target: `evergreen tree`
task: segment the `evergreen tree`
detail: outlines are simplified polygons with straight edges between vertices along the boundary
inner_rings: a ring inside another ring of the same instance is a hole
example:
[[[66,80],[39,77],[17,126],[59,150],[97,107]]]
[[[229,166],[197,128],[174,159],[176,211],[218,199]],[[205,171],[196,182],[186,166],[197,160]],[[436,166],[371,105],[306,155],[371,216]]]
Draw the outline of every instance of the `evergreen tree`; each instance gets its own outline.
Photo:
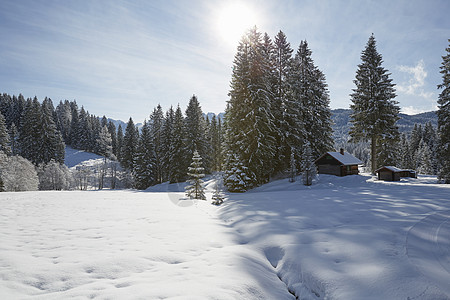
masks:
[[[413,169],[415,168],[413,156],[410,150],[410,144],[405,134],[402,134],[401,138],[400,147],[400,167],[404,169]]]
[[[14,122],[12,124],[9,131],[10,143],[11,151],[12,155],[17,155],[19,152],[19,147],[18,143],[19,135],[18,130]]]
[[[192,162],[188,170],[187,175],[191,177],[188,181],[189,185],[186,188],[186,195],[192,199],[206,200],[206,197],[204,193],[205,188],[204,188],[202,179],[205,175],[204,173],[204,169],[202,166],[202,159],[199,153],[195,150],[193,155]]]
[[[112,141],[111,135],[106,125],[104,125],[101,131],[97,140],[98,150],[98,154],[104,157],[106,163],[106,158],[113,158]]]
[[[123,139],[123,130],[121,124],[119,124],[117,131],[117,147],[116,152],[115,154],[118,160],[118,161],[122,161],[122,157]]]
[[[398,150],[400,146],[399,141],[397,137],[393,138],[394,139],[388,138],[384,138],[380,139],[377,145],[377,166],[397,166],[400,161],[398,154]]]
[[[41,126],[40,151],[41,157],[42,158],[38,159],[38,164],[42,162],[46,164],[53,159],[58,163],[63,164],[65,155],[65,145],[61,133],[57,129],[56,124],[54,120],[54,108],[51,99],[45,98],[42,104]]]
[[[123,167],[131,171],[134,167],[134,159],[138,142],[139,137],[136,130],[134,123],[131,116],[126,126],[125,134],[123,138],[123,144],[121,154],[121,163]]]
[[[26,105],[23,113],[21,129],[19,137],[20,152],[19,154],[26,159],[30,160],[34,163],[38,163],[38,145],[40,137],[40,125],[41,107],[36,97],[33,99],[35,100],[27,99]]]
[[[302,158],[302,164],[301,168],[302,174],[303,184],[308,186],[312,185],[312,180],[316,177],[317,173],[317,171],[316,166],[314,162],[314,158],[312,152],[309,142],[306,142],[303,153]]]
[[[194,94],[190,99],[185,115],[185,141],[186,153],[187,157],[191,157],[195,151],[198,151],[204,162],[205,169],[207,173],[209,173],[210,157],[210,151],[209,144],[207,138],[207,123],[205,119],[199,102],[196,96]]]
[[[432,159],[431,152],[429,147],[427,143],[423,140],[422,140],[420,144],[419,149],[416,153],[416,155],[417,173],[422,174],[433,174]]]
[[[171,181],[170,174],[170,168],[173,152],[172,154],[173,144],[172,137],[173,130],[175,113],[172,105],[166,113],[164,122],[162,130],[162,152],[163,156],[162,158],[163,172],[164,176],[163,181]]]
[[[134,172],[135,184],[136,188],[141,189],[145,189],[154,184],[155,180],[155,155],[151,133],[150,124],[144,120],[144,124],[142,128],[141,134],[139,138],[139,143],[136,151],[134,165]]]
[[[371,168],[373,174],[377,168],[377,151],[381,140],[393,140],[397,138],[398,134],[398,129],[395,124],[398,119],[399,109],[397,101],[393,100],[396,96],[394,86],[387,70],[382,65],[382,56],[377,52],[375,39],[372,34],[361,56],[362,63],[358,65],[355,82],[356,87],[351,95],[353,104],[351,106],[352,111],[351,118],[352,126],[350,132],[352,141],[365,141],[369,140],[371,144]]]
[[[224,181],[227,188],[229,192],[244,192],[250,189],[253,185],[254,179],[249,176],[248,168],[243,165],[241,161],[236,154],[231,154],[233,155],[228,154]]]
[[[164,116],[162,108],[159,104],[154,110],[150,116],[151,132],[154,147],[155,155],[155,180],[159,183],[163,183],[163,159],[164,155],[163,150],[163,142],[162,140],[163,136],[163,132]]]
[[[169,172],[170,182],[173,183],[185,181],[186,177],[186,173],[187,169],[185,165],[186,157],[188,157],[186,149],[184,145],[184,138],[185,134],[184,127],[184,119],[183,114],[179,105],[178,105],[175,112],[173,125],[172,132],[172,145],[170,150],[170,154],[171,160],[169,166]]]
[[[277,153],[275,158],[278,165],[275,171],[282,171],[288,167],[290,163],[290,154],[293,147],[299,147],[300,143],[298,129],[300,128],[298,121],[299,113],[298,108],[293,102],[291,81],[291,77],[293,69],[293,61],[292,56],[293,50],[287,40],[287,38],[283,32],[281,31],[275,36],[274,47],[274,60],[275,70],[274,74],[275,78],[273,87],[274,99],[272,107],[272,112],[275,120],[276,128],[278,129],[277,136]]]
[[[112,154],[114,154],[114,158],[117,159],[117,147],[118,149],[117,137],[116,128],[113,122],[111,121],[109,121],[107,126],[109,134],[110,134],[111,138]]]
[[[413,155],[417,152],[419,148],[420,142],[422,140],[423,136],[422,126],[417,124],[414,124],[414,127],[411,133],[410,142],[410,148],[411,152]]]
[[[446,55],[442,57],[443,60],[440,73],[442,74],[443,82],[437,86],[443,91],[439,95],[438,101],[439,107],[438,112],[437,110],[438,120],[439,148],[438,158],[441,168],[439,174],[439,180],[448,184],[450,183],[450,43],[446,50]]]
[[[2,113],[0,111],[0,151],[3,151],[5,154],[9,155],[13,154],[12,153],[10,145],[10,137],[7,128],[6,129],[5,119]]]
[[[221,167],[221,148],[220,129],[215,115],[213,115],[211,119],[210,125],[209,128],[209,142],[211,149],[211,168],[210,166],[211,171],[220,171]]]
[[[277,130],[271,110],[271,105],[273,101],[273,95],[266,74],[270,72],[270,62],[265,54],[260,31],[254,26],[240,41],[234,61],[231,83],[230,98],[227,104],[226,115],[226,138],[227,152],[235,154],[241,159],[244,166],[248,166],[248,177],[254,180],[253,185],[263,184],[269,180],[274,168],[274,159],[276,152],[276,134]]]

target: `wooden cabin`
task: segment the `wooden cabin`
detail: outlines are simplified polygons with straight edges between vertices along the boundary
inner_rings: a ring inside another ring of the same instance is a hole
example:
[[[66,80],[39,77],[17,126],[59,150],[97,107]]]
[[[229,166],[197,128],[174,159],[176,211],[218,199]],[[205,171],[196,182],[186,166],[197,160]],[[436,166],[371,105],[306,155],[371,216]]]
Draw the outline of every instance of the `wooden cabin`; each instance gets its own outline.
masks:
[[[378,178],[379,180],[392,181],[400,181],[400,178],[405,177],[409,177],[416,178],[416,172],[413,170],[406,170],[398,168],[394,166],[384,166],[374,171],[378,174]]]
[[[317,165],[319,174],[329,174],[339,176],[354,175],[359,174],[358,166],[363,164],[362,161],[347,152],[342,149],[338,152],[326,152],[315,161],[316,166]]]

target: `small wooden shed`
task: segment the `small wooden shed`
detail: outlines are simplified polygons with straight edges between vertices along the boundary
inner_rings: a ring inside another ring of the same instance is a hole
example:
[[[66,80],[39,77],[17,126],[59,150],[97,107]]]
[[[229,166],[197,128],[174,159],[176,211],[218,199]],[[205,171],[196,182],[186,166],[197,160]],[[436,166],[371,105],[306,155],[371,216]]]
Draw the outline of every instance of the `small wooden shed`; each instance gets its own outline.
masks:
[[[315,161],[316,166],[317,165],[319,174],[329,174],[339,176],[354,175],[359,174],[358,165],[363,165],[362,161],[347,152],[342,149],[338,152],[326,152]]]
[[[374,171],[378,174],[378,178],[379,180],[392,181],[400,181],[400,178],[405,177],[409,177],[416,178],[416,172],[413,170],[407,170],[398,168],[394,166],[384,166]]]

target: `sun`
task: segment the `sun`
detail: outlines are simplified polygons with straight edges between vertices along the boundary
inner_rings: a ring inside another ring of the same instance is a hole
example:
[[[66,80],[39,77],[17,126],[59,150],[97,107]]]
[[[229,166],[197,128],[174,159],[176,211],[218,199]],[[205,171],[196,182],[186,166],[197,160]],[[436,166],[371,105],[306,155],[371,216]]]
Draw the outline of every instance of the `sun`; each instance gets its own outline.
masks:
[[[235,46],[238,42],[244,33],[250,28],[257,25],[257,21],[256,14],[255,10],[245,4],[241,2],[230,2],[223,6],[219,11],[216,22],[217,29],[218,33],[222,39],[226,42]]]

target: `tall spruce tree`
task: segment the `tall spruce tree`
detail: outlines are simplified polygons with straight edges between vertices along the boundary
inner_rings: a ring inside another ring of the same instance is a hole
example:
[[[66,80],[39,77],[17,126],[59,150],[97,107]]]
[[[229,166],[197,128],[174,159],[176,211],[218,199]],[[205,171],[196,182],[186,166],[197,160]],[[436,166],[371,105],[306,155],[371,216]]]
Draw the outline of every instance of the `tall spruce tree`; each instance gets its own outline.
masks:
[[[439,95],[438,101],[439,107],[437,112],[438,118],[438,131],[439,139],[438,148],[439,150],[438,159],[441,166],[439,174],[439,180],[448,184],[450,183],[450,43],[446,50],[447,54],[442,57],[443,60],[440,73],[442,74],[443,82],[437,86],[443,91]]]
[[[118,161],[122,161],[122,157],[123,139],[123,130],[121,125],[120,123],[117,129],[117,146],[115,155],[116,155]]]
[[[154,184],[155,180],[155,155],[151,133],[150,127],[149,123],[145,121],[139,138],[139,142],[136,151],[134,165],[134,169],[135,185],[137,189],[145,189]]]
[[[163,183],[163,159],[164,155],[163,150],[163,142],[162,140],[163,136],[164,114],[161,106],[159,105],[155,108],[150,116],[150,126],[151,124],[150,130],[153,142],[155,154],[155,180],[159,183]]]
[[[170,151],[170,155],[171,159],[168,168],[170,180],[171,183],[176,183],[185,181],[186,177],[187,168],[185,165],[186,158],[188,157],[187,151],[184,145],[184,138],[185,134],[184,119],[182,111],[179,105],[178,105],[174,115],[174,118],[172,132],[172,143]]]
[[[242,38],[238,46],[233,65],[230,95],[226,111],[226,121],[227,125],[226,142],[228,155],[236,154],[242,161],[243,166],[248,168],[249,178],[255,180],[251,183],[257,185],[268,181],[274,170],[274,159],[276,152],[276,134],[277,130],[271,110],[271,105],[273,101],[273,94],[270,88],[270,82],[267,82],[267,73],[270,73],[270,62],[265,54],[261,34],[255,26]]]
[[[185,114],[186,116],[184,120],[185,124],[185,143],[187,154],[186,152],[187,157],[192,157],[196,149],[202,158],[204,163],[205,171],[209,174],[210,156],[210,149],[207,136],[207,123],[205,119],[199,102],[197,97],[193,95],[190,100],[187,108]],[[186,169],[188,166],[186,164]]]
[[[163,172],[164,176],[163,181],[171,181],[170,174],[170,166],[172,158],[173,138],[172,133],[175,114],[172,105],[166,113],[164,122],[162,130],[162,148],[163,158],[162,156]]]
[[[292,90],[290,77],[292,73],[293,61],[292,56],[293,50],[288,42],[285,34],[280,30],[274,39],[274,74],[275,78],[273,88],[272,88],[274,96],[273,104],[271,109],[275,120],[277,130],[277,153],[275,158],[278,165],[275,171],[282,171],[289,167],[290,163],[290,154],[292,149],[298,149],[301,143],[299,138],[298,109],[297,105],[293,105]]]
[[[396,97],[394,85],[389,77],[390,73],[382,65],[383,62],[382,57],[377,51],[375,38],[372,33],[365,48],[361,56],[362,63],[358,65],[354,82],[356,86],[351,95],[351,99],[353,103],[351,106],[352,111],[351,120],[352,125],[350,133],[352,141],[370,141],[371,145],[371,168],[373,174],[377,168],[377,152],[380,143],[384,140],[392,140],[398,137],[398,128],[396,124],[399,112],[398,102],[393,99]]]
[[[311,56],[313,52],[309,49],[307,41],[301,41],[297,52],[294,59],[294,69],[292,73],[293,78],[292,81],[293,89],[296,101],[300,102],[300,120],[307,129],[303,131],[305,142],[309,142],[312,152],[313,157],[317,157],[323,153],[332,149],[334,143],[332,138],[331,115],[329,94],[326,81],[325,76],[316,66]],[[293,133],[300,135],[300,133]]]
[[[121,163],[123,167],[131,171],[133,170],[134,166],[134,159],[138,142],[139,137],[137,133],[136,128],[133,121],[131,116],[126,126],[125,134],[123,138],[123,143],[121,151]]]

